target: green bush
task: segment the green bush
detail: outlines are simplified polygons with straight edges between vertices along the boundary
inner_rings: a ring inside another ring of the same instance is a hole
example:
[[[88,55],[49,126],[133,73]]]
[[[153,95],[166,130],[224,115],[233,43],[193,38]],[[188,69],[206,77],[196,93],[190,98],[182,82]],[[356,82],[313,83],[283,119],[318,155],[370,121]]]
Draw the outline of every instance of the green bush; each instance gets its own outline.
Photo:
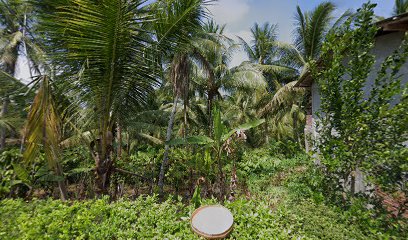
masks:
[[[169,200],[159,204],[155,197],[141,197],[133,201],[125,200],[109,203],[108,199],[69,202],[65,203],[58,200],[35,200],[28,203],[22,200],[7,199],[0,202],[0,239],[167,239],[199,239],[190,229],[189,218],[193,210],[192,206],[183,205],[180,200]],[[224,205],[232,211],[235,222],[233,232],[228,239],[368,239],[373,239],[373,236],[366,236],[356,227],[350,225],[336,212],[324,205],[318,205],[311,202],[303,202],[294,206],[281,205],[275,208],[263,201],[239,200],[232,203],[228,202]],[[214,204],[215,200],[206,200],[204,204]]]

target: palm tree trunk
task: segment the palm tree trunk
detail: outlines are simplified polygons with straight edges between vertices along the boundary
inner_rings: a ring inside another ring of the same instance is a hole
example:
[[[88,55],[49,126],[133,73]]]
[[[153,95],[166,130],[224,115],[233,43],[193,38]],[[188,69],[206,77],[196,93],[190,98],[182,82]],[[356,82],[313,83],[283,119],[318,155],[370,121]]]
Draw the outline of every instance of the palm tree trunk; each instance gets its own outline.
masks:
[[[158,184],[159,190],[159,194],[161,195],[163,194],[164,182],[165,173],[165,169],[168,163],[168,159],[169,151],[170,146],[166,143],[171,140],[171,135],[174,123],[176,111],[177,111],[177,103],[179,98],[178,94],[174,97],[173,108],[170,117],[167,130],[166,137],[166,141],[164,154],[163,159],[160,170]]]
[[[222,160],[221,155],[221,150],[218,150],[217,157],[219,175],[220,183],[220,201],[223,201],[225,196],[225,176],[224,176]]]
[[[184,126],[183,137],[186,138],[187,136],[187,132],[188,128],[187,123],[188,125],[188,118],[187,107],[187,103],[185,99],[183,108],[184,122]]]
[[[62,201],[66,201],[68,198],[67,190],[66,185],[64,180],[60,181],[58,181],[58,187],[60,192],[60,196]],[[63,177],[63,176],[60,164],[58,162],[55,170],[56,175],[59,176]]]
[[[264,125],[265,127],[265,142],[268,146],[270,141],[269,138],[269,127],[268,120],[267,118]]]
[[[112,132],[108,131],[105,136],[106,140],[105,139],[106,144],[102,144],[103,140],[99,139],[95,140],[94,147],[91,147],[92,155],[94,159],[96,164],[95,171],[95,176],[96,192],[99,196],[103,195],[107,195],[110,183],[110,177],[112,173],[113,166],[112,151],[112,143],[113,139]]]
[[[117,122],[117,158],[120,159],[122,154],[122,128],[121,128],[119,120]]]
[[[212,110],[213,100],[215,96],[214,92],[211,89],[208,93],[207,109],[208,115],[208,134],[210,137],[211,139],[212,135]]]
[[[8,112],[8,106],[10,101],[8,96],[6,96],[3,101],[3,104],[2,109],[0,113],[0,117],[4,118]],[[3,150],[5,147],[6,134],[6,130],[7,129],[4,128],[0,129],[0,150]]]

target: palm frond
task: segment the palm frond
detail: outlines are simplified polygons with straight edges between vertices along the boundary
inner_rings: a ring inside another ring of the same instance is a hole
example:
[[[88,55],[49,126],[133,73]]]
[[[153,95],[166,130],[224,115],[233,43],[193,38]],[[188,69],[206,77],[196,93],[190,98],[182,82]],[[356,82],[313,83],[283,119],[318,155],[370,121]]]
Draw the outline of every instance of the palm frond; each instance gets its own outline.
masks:
[[[287,109],[284,111],[288,111],[289,107],[289,111],[292,106],[292,105],[300,101],[304,91],[304,89],[294,87],[297,82],[298,81],[294,81],[282,86],[277,86],[278,88],[271,101],[262,109],[261,110],[259,114],[262,116],[272,115],[281,110]]]
[[[406,0],[395,0],[395,7],[394,5],[393,15],[399,15],[404,13],[408,11],[408,1]]]
[[[224,85],[229,88],[244,89],[266,89],[267,85],[265,78],[262,72],[256,65],[249,63],[243,63],[236,67],[231,70],[232,74],[229,81],[226,81]]]
[[[61,136],[60,122],[59,115],[56,110],[55,102],[53,98],[52,89],[49,78],[48,76],[43,76],[39,79],[40,83],[40,86],[32,104],[27,120],[26,131],[27,147],[24,153],[24,157],[27,162],[31,162],[39,156],[41,152],[44,152],[49,167],[54,170],[57,165],[60,154],[60,149],[59,147]]]

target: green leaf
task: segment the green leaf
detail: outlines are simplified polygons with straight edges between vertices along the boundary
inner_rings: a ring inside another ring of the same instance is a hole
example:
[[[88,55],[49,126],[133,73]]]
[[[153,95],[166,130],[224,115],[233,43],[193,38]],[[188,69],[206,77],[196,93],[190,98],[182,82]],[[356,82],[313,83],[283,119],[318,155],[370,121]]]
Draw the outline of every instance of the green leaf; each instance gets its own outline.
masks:
[[[24,184],[22,180],[11,180],[10,182],[10,186],[14,186],[20,184]]]
[[[242,131],[250,129],[258,126],[265,122],[265,119],[257,119],[257,120],[243,124],[237,127],[226,134],[222,136],[222,141],[226,141],[229,138],[236,132],[238,131]]]
[[[91,171],[95,168],[91,167],[83,167],[81,168],[77,168],[73,169],[68,172],[69,175],[82,173],[86,173]]]
[[[221,138],[224,131],[224,127],[221,120],[221,114],[219,110],[220,109],[215,108],[214,111],[214,136],[215,140],[217,143],[218,145],[221,141]]]
[[[44,175],[39,178],[38,181],[47,182],[55,182],[64,181],[64,177],[62,176],[58,176],[50,174],[46,174],[48,175]]]
[[[208,145],[206,144],[214,143],[214,140],[206,136],[190,136],[192,137],[188,137],[185,139],[174,139],[168,142],[167,144],[175,146],[176,145],[196,144],[201,145]]]
[[[27,170],[21,165],[17,163],[12,163],[13,168],[15,173],[16,173],[17,177],[24,182],[29,182],[29,174]]]

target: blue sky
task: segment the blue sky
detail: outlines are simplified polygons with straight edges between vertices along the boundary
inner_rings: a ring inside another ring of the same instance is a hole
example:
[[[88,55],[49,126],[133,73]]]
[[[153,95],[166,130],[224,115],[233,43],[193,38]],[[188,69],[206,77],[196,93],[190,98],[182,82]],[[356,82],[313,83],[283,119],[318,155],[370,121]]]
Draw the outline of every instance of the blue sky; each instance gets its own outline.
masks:
[[[298,4],[304,12],[314,9],[320,3],[324,0],[220,0],[208,7],[214,19],[220,24],[226,24],[226,35],[233,38],[237,35],[247,40],[250,40],[250,27],[256,22],[260,24],[267,22],[278,24],[279,32],[279,41],[292,42],[291,35],[293,30],[294,14]],[[339,16],[348,9],[358,9],[367,0],[331,0],[337,7],[335,14]],[[394,4],[394,0],[372,0],[371,2],[378,4],[374,12],[380,16],[387,17],[391,17]],[[235,55],[231,64],[233,66],[237,65],[247,58],[243,52],[238,52]]]

